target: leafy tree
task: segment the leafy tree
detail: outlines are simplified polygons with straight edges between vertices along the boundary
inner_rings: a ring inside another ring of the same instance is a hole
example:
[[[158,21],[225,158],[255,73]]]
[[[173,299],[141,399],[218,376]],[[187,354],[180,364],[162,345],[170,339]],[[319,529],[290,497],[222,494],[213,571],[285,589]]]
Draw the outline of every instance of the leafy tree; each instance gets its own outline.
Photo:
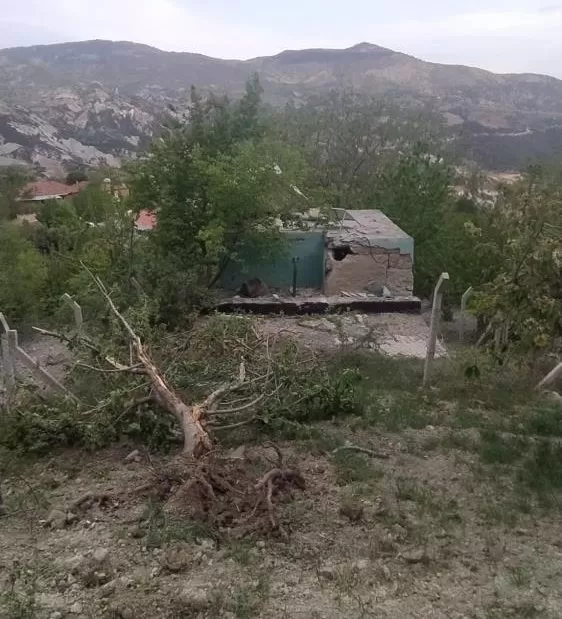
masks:
[[[145,274],[164,302],[169,320],[175,320],[171,314],[190,300],[199,302],[206,292],[219,278],[222,270],[229,261],[247,255],[250,246],[254,247],[253,260],[268,257],[280,236],[277,219],[290,213],[301,199],[293,188],[303,177],[304,164],[297,152],[274,139],[265,137],[259,113],[261,91],[258,80],[248,82],[246,93],[237,104],[213,96],[205,100],[192,88],[189,121],[169,127],[165,134],[153,144],[149,157],[131,168],[132,198],[138,207],[158,209],[158,227],[149,237],[151,262],[145,264]],[[267,255],[259,254],[265,248]]]
[[[499,200],[473,231],[477,241],[476,254],[480,256],[485,284],[481,287],[476,300],[475,310],[494,323],[509,322],[511,340],[524,350],[547,347],[561,334],[562,266],[562,186],[539,168],[530,169],[526,180],[510,187],[504,187]]]
[[[86,222],[99,223],[104,221],[114,213],[116,205],[115,198],[102,188],[101,183],[91,183],[78,194],[72,198],[72,204],[78,216]]]
[[[5,168],[0,168],[0,220],[13,219],[18,215],[18,200],[26,183],[29,181],[29,177],[20,167],[14,166],[10,166]]]
[[[312,193],[316,202],[339,208],[374,208],[372,198],[376,185],[378,172],[402,150],[410,150],[413,143],[422,139],[427,141],[440,131],[434,117],[421,110],[414,110],[404,106],[400,108],[384,100],[358,94],[349,89],[333,90],[326,96],[312,98],[303,106],[288,105],[282,114],[272,119],[282,139],[304,150],[310,162]]]
[[[87,181],[88,179],[87,175],[84,169],[79,168],[71,171],[67,174],[66,179],[66,184],[71,185],[75,184],[79,182]]]
[[[47,275],[47,271],[44,260],[29,240],[25,238],[20,227],[14,223],[1,223],[0,228],[0,263],[2,267],[0,271],[0,309],[7,317],[9,321],[15,324],[22,324],[36,316],[41,306]]]
[[[471,216],[457,212],[451,190],[452,170],[442,157],[432,154],[424,145],[418,144],[409,152],[404,153],[386,165],[378,177],[374,202],[407,233],[414,238],[415,255],[414,266],[414,280],[417,294],[429,296],[440,273],[447,270],[451,276],[451,285],[447,290],[448,295],[458,297],[467,287],[480,281],[477,270],[472,268],[474,259],[472,249],[474,241],[466,225],[471,223]]]

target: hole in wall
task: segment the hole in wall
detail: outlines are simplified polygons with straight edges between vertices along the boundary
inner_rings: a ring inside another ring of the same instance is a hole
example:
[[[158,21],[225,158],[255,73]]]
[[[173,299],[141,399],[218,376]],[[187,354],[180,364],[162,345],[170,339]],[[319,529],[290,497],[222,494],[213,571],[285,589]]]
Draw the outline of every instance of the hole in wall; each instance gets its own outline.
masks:
[[[344,260],[346,256],[353,253],[348,245],[344,246],[332,248],[332,256],[335,261],[340,261]]]

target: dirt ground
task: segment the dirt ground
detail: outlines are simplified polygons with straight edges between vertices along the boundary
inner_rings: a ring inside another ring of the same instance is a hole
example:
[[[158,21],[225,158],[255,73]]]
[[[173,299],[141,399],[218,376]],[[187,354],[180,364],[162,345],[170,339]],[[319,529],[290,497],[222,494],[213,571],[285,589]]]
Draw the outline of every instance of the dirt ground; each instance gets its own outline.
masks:
[[[511,389],[489,392],[482,381],[476,398],[466,391],[467,383],[443,384],[443,394],[416,388],[419,376],[407,373],[420,361],[385,359],[371,368],[369,400],[361,413],[266,435],[245,428],[210,456],[209,462],[232,472],[221,488],[199,481],[197,497],[188,481],[194,463],[185,462],[179,453],[155,454],[125,439],[110,449],[92,452],[67,449],[30,462],[3,457],[2,486],[6,514],[0,518],[0,619],[250,619],[345,619],[559,619],[562,615],[562,545],[559,496],[540,498],[513,473],[523,451],[539,443],[533,432],[554,442],[562,436],[559,409],[529,409],[535,417],[526,420]],[[275,465],[271,438],[283,453],[284,465],[302,476],[306,486],[289,485],[272,494],[275,524],[263,502],[248,509],[247,493],[255,501],[258,480]],[[327,335],[330,343],[342,329],[328,326],[323,317],[313,317],[303,326],[300,319],[273,318],[266,326],[300,337],[305,328],[312,343]],[[544,479],[562,489],[562,468],[546,469],[544,461],[531,470],[536,485]],[[366,325],[351,315],[347,333],[361,341]],[[230,513],[213,514],[213,506],[233,497]],[[507,407],[505,397],[515,401],[515,408],[491,409],[492,402]],[[399,326],[406,337],[410,321]],[[166,473],[172,465],[181,473]]]
[[[176,518],[143,496],[129,493],[150,480],[151,471],[172,458],[151,456],[141,451],[128,459],[132,444],[93,454],[66,451],[21,470],[4,480],[8,515],[0,520],[0,589],[4,594],[0,617],[75,618],[235,617],[298,618],[400,618],[487,619],[505,617],[533,617],[558,618],[562,616],[562,543],[559,514],[513,511],[506,485],[481,473],[475,453],[440,446],[446,429],[430,427],[398,434],[351,429],[347,426],[335,429],[339,436],[388,455],[381,459],[351,452],[324,452],[307,441],[280,442],[281,449],[306,480],[305,491],[296,490],[278,509],[290,535],[287,543],[274,534],[235,539],[197,523]],[[112,495],[106,502],[75,509],[70,506],[86,492]],[[335,431],[329,423],[320,430],[328,434]],[[240,457],[241,449],[230,455]]]

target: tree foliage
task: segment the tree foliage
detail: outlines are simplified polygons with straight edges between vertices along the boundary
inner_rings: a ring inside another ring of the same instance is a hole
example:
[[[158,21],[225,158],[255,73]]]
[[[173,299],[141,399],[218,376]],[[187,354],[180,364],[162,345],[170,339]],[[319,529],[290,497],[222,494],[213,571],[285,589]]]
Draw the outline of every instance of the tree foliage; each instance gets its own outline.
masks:
[[[483,283],[476,301],[475,310],[496,324],[508,322],[513,342],[524,349],[550,346],[561,333],[562,269],[562,188],[558,181],[545,175],[540,168],[531,169],[526,179],[518,184],[504,188],[494,207],[485,214],[479,227],[475,227],[472,231],[477,240],[476,251],[482,271]]]
[[[26,183],[30,180],[28,175],[22,168],[15,166],[9,166],[4,168],[0,168],[0,221],[14,219],[18,213],[18,200]]]
[[[254,79],[248,83],[245,95],[236,103],[212,96],[205,100],[192,88],[189,120],[170,127],[153,146],[148,157],[131,168],[132,195],[137,208],[151,208],[157,210],[158,226],[149,239],[151,261],[148,267],[149,277],[170,309],[185,304],[190,296],[195,300],[214,284],[229,261],[238,259],[254,244],[254,261],[265,257],[259,253],[259,248],[272,248],[280,238],[277,219],[293,211],[300,198],[293,188],[303,178],[303,161],[295,150],[268,136],[259,114],[261,90],[258,80]]]
[[[36,250],[33,244],[24,236],[20,227],[14,223],[1,223],[0,228],[0,263],[2,267],[0,271],[0,312],[5,314],[9,322],[21,325],[36,317],[41,306],[47,277],[47,270],[44,259]]]

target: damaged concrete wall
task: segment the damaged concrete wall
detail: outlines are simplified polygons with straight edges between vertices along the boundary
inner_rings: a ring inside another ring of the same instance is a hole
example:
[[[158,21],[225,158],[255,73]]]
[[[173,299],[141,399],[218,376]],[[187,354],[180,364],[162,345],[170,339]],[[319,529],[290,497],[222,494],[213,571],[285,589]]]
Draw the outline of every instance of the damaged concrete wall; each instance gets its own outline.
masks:
[[[413,294],[413,282],[412,259],[409,254],[401,254],[399,249],[393,250],[379,247],[351,244],[347,246],[325,248],[328,254],[324,291],[328,295],[338,295],[341,291],[354,292],[365,292],[369,286],[374,283],[381,286],[386,286],[394,296],[409,296]]]

